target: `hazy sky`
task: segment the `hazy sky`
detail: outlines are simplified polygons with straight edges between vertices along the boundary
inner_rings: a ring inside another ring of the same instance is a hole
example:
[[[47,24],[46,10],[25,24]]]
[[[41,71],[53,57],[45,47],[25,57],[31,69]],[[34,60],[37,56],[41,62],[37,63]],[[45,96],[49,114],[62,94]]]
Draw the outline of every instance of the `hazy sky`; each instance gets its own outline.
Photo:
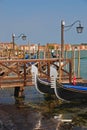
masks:
[[[12,33],[13,33],[17,36],[18,36],[22,33],[25,33],[23,34],[27,35],[27,39],[26,44],[29,40],[30,43],[38,43],[42,44],[51,43],[61,43],[61,20],[63,20],[65,21],[65,25],[67,25],[71,24],[77,20],[80,20],[84,29],[82,34],[77,34],[76,30],[76,26],[78,26],[78,23],[75,24],[69,31],[65,32],[64,37],[64,42],[73,44],[76,43],[78,44],[84,42],[82,43],[87,43],[87,0],[0,0],[0,42],[8,42],[12,41]],[[19,44],[22,43],[22,44],[25,42],[20,39],[15,41],[15,42]]]

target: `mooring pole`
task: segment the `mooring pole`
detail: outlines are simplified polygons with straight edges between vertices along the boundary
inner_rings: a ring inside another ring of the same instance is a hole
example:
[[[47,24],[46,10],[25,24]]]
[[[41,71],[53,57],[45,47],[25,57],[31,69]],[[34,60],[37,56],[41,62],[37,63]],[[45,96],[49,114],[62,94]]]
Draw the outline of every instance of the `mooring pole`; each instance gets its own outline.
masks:
[[[74,77],[75,73],[75,50],[73,48],[72,53],[72,59],[73,59],[72,63],[73,75]]]
[[[78,51],[78,71],[77,74],[79,78],[80,76],[80,48]]]
[[[61,82],[61,51],[59,54],[59,82]]]
[[[50,77],[50,61],[48,61],[47,64],[47,69],[48,81]]]

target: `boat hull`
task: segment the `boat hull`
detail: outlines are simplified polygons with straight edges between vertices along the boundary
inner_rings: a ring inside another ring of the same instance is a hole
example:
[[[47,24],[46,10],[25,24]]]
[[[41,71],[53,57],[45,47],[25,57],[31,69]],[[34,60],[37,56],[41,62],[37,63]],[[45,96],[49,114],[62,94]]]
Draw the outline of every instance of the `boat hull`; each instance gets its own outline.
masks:
[[[84,91],[81,90],[79,90],[72,88],[67,87],[69,88],[65,87],[64,88],[64,84],[59,84],[61,83],[56,82],[55,91],[56,96],[61,99],[63,100],[70,101],[77,101],[81,100],[79,101],[83,100],[81,101],[87,101],[87,90],[82,90]]]
[[[55,88],[51,88],[51,83],[44,79],[40,79],[37,75],[36,80],[36,88],[40,93],[45,94],[55,94],[54,89]]]

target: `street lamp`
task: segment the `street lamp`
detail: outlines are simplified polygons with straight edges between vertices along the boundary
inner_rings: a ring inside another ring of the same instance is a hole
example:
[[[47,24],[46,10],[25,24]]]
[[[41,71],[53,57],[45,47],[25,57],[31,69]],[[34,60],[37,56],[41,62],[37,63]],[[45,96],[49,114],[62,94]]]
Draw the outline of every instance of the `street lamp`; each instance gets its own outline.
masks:
[[[23,33],[18,36],[15,36],[15,34],[12,34],[12,39],[13,47],[13,51],[15,48],[15,44],[14,40],[16,39],[16,40],[20,38],[21,36],[22,40],[26,40],[26,35],[23,34]]]
[[[82,33],[83,29],[83,26],[82,28],[80,20],[78,20],[71,24],[72,25],[65,26],[65,21],[62,20],[61,23],[61,57],[64,58],[64,32],[66,27],[68,30],[71,29],[71,28],[74,24],[79,23],[79,26],[76,27],[77,33]]]

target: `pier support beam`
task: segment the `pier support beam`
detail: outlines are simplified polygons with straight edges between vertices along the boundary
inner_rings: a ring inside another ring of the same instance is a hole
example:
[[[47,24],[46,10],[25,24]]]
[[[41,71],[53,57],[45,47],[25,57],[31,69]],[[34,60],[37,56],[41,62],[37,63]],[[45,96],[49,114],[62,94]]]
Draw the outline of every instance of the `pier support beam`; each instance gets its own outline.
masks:
[[[15,87],[14,90],[14,97],[17,98],[23,98],[24,96],[24,89],[21,89],[21,87]]]

